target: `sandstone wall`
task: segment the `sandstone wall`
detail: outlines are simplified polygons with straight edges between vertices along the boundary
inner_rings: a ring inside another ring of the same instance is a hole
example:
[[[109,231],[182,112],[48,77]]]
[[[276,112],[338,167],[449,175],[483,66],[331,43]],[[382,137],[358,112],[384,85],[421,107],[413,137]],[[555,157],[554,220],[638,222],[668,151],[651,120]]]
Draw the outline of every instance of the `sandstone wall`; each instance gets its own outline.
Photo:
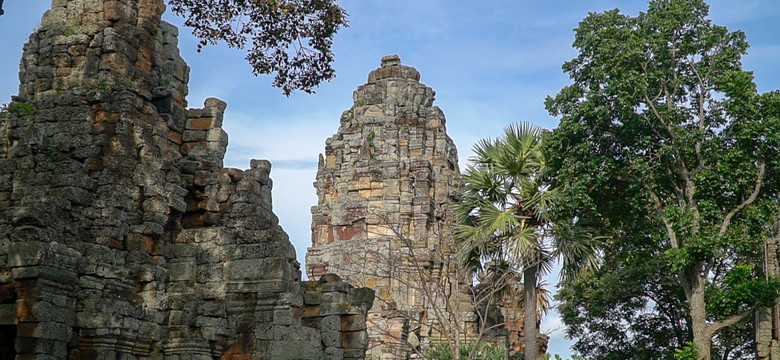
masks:
[[[401,65],[398,56],[385,56],[380,67],[369,74],[367,83],[359,87],[353,94],[354,106],[342,114],[340,126],[336,134],[326,141],[325,154],[321,156],[315,185],[319,202],[312,210],[312,245],[306,254],[306,265],[309,276],[315,279],[327,272],[335,272],[351,282],[376,289],[377,299],[369,316],[370,358],[378,359],[405,358],[422,342],[428,341],[434,335],[431,328],[422,324],[435,322],[434,308],[445,310],[445,303],[434,303],[420,293],[421,282],[418,276],[432,276],[431,282],[451,277],[451,262],[446,260],[452,253],[453,219],[451,209],[458,186],[457,148],[446,133],[444,113],[433,104],[435,92],[419,82],[420,74],[415,68]],[[455,282],[463,287],[452,299],[468,303],[467,284]]]
[[[270,162],[253,160],[248,170],[222,168],[228,137],[221,128],[226,103],[208,98],[203,109],[187,109],[186,95],[189,70],[177,51],[176,28],[159,20],[164,8],[162,0],[56,0],[25,47],[21,65],[19,93],[2,116],[0,130],[0,345],[9,348],[0,358],[43,359],[362,359],[366,342],[364,317],[374,295],[369,289],[354,289],[335,276],[303,284],[294,250],[271,208]]]
[[[763,360],[780,360],[780,305],[775,305],[774,307],[757,311],[755,319],[756,327],[756,338],[758,359]],[[780,276],[780,219],[775,226],[776,236],[765,244],[764,250],[765,254],[764,271],[768,276]]]

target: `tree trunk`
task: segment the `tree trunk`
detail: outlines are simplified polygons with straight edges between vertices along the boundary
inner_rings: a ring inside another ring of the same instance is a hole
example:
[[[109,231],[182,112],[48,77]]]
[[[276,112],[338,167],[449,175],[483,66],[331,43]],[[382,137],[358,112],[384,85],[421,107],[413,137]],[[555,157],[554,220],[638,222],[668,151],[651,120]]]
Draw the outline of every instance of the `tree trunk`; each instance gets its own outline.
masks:
[[[455,338],[454,344],[452,344],[451,354],[453,360],[460,360],[461,358],[461,354],[460,350],[461,346],[460,335],[459,333]]]
[[[693,344],[697,347],[699,360],[711,360],[711,355],[712,336],[710,333],[706,320],[707,315],[706,310],[705,290],[704,281],[699,275],[693,281],[691,294],[689,299],[690,313],[692,322],[693,338]]]
[[[524,296],[525,305],[524,310],[524,354],[526,360],[536,360],[538,356],[537,343],[537,299],[536,288],[538,268],[538,264],[533,264],[525,269],[523,274]]]

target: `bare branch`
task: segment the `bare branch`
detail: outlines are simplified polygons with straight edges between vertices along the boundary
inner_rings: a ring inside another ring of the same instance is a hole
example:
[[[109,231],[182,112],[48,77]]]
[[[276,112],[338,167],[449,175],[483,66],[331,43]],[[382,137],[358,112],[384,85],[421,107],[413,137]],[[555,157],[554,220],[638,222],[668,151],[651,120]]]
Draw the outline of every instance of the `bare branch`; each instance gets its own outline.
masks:
[[[389,297],[377,296],[376,303],[384,309],[382,319],[372,319],[372,329],[390,341],[424,358],[425,346],[437,342],[446,343],[455,353],[467,339],[472,344],[484,343],[494,335],[493,331],[506,325],[502,316],[495,317],[503,298],[500,292],[509,280],[510,274],[501,272],[492,283],[484,283],[479,289],[471,284],[471,276],[463,266],[452,236],[438,236],[434,233],[430,239],[411,239],[397,221],[391,221],[388,215],[375,214],[384,225],[369,233],[373,237],[387,238],[387,246],[369,246],[367,242],[363,242],[361,252],[371,259],[368,263],[358,262],[341,264],[331,267],[336,273],[349,274],[350,281],[365,284],[366,280],[388,284],[392,283],[393,295]],[[398,300],[396,291],[415,300],[409,304]],[[398,333],[398,324],[404,324],[404,331]],[[473,356],[479,348],[475,346],[472,351]],[[432,249],[431,238],[437,241]]]

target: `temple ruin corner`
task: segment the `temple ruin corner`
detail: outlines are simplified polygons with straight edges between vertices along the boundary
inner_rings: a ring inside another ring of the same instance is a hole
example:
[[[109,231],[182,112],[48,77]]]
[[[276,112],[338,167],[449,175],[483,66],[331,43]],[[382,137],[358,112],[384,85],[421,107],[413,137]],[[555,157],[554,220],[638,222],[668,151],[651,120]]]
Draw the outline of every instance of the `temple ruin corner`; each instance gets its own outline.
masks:
[[[177,50],[177,28],[160,20],[165,7],[162,0],[56,0],[24,47],[18,92],[0,121],[0,349],[0,359],[197,359],[363,359],[367,343],[365,316],[374,299],[373,290],[354,288],[333,274],[303,283],[294,250],[271,208],[270,162],[254,159],[248,171],[222,167],[228,135],[221,129],[226,103],[214,98],[207,99],[203,108],[188,109],[186,100],[189,69]]]

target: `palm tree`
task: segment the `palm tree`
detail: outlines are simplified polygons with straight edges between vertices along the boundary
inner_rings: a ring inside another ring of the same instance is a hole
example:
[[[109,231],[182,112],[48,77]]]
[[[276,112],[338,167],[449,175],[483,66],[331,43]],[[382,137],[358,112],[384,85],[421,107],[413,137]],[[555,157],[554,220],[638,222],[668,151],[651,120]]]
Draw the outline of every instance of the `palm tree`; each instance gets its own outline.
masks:
[[[538,351],[536,342],[538,335],[537,280],[550,272],[554,261],[559,256],[563,256],[564,276],[571,274],[574,268],[594,265],[596,261],[595,241],[574,241],[574,236],[555,236],[563,233],[574,234],[576,221],[561,225],[558,232],[549,215],[557,197],[558,190],[550,186],[546,172],[547,168],[543,149],[542,130],[538,127],[525,122],[506,126],[503,136],[495,140],[483,139],[474,146],[475,155],[469,159],[469,165],[463,176],[464,182],[459,203],[456,208],[457,223],[456,236],[464,250],[466,266],[476,274],[491,270],[485,264],[503,263],[523,275],[524,325],[524,348],[525,360],[537,359]]]

